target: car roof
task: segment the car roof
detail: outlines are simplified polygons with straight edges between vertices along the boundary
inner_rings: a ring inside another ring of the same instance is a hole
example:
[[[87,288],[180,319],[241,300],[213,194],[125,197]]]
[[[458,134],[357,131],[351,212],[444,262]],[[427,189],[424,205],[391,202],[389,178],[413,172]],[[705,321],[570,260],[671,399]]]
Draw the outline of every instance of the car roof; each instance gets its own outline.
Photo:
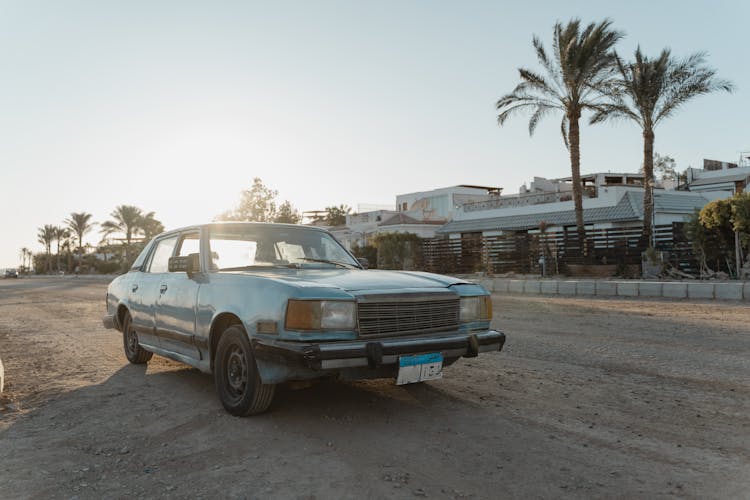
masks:
[[[319,227],[296,224],[260,222],[244,221],[216,221],[214,222],[205,223],[177,228],[162,232],[154,237],[157,238],[171,234],[206,228],[231,225],[265,227],[282,229],[283,228],[287,229],[292,228],[306,230],[310,230],[322,232],[328,232],[324,229]]]

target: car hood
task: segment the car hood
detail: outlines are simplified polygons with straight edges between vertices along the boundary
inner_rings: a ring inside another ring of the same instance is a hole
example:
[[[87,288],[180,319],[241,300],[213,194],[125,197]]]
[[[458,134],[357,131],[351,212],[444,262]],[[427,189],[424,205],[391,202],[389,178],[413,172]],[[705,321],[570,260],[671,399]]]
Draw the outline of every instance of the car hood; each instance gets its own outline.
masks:
[[[466,284],[466,281],[453,277],[421,272],[372,270],[326,269],[278,269],[278,270],[259,272],[243,272],[238,274],[251,274],[255,276],[261,276],[298,287],[333,287],[350,292],[373,290],[395,290],[400,289],[443,288],[459,284]]]

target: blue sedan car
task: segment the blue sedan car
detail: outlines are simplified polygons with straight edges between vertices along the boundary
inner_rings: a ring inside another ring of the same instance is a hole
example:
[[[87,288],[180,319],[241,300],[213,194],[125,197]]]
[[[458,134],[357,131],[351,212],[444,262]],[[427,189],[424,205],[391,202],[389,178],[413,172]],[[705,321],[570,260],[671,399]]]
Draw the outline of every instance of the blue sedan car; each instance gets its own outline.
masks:
[[[139,255],[129,272],[114,279],[108,287],[104,325],[122,332],[125,355],[131,363],[147,363],[154,353],[176,360],[213,374],[220,402],[233,415],[252,415],[268,410],[278,383],[334,376],[346,379],[394,378],[399,385],[441,378],[445,367],[461,357],[475,357],[478,353],[502,350],[505,334],[491,329],[492,307],[489,294],[483,287],[460,279],[421,272],[368,270],[324,229],[295,225],[252,223],[212,223],[165,232],[152,240]]]

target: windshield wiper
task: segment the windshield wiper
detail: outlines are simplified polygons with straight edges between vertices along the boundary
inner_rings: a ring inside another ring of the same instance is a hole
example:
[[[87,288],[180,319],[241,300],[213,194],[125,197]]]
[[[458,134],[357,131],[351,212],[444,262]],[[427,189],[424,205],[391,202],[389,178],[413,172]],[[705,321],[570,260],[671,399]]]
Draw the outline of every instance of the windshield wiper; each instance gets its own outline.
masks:
[[[232,267],[225,268],[221,268],[218,270],[219,272],[226,271],[236,271],[256,269],[271,268],[293,268],[298,267],[294,264],[267,264],[263,265],[251,265]]]
[[[301,257],[298,259],[311,262],[325,263],[334,265],[345,268],[356,267],[355,265],[336,261],[324,259],[309,258],[305,257]]]

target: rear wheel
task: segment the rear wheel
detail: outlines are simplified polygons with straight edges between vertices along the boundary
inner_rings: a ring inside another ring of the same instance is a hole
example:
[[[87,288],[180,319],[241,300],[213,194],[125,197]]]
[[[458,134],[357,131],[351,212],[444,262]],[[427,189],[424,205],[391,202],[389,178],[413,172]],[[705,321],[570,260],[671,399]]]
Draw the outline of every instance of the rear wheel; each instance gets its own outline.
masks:
[[[128,360],[134,364],[143,364],[148,362],[152,358],[153,353],[142,348],[139,343],[137,334],[132,324],[132,319],[129,313],[126,311],[123,323],[123,342],[125,354]]]
[[[214,374],[215,382],[220,401],[226,410],[230,413],[237,416],[244,416],[262,413],[269,408],[275,393],[275,384],[262,384],[252,350],[246,333],[240,325],[231,325],[222,334],[217,347],[214,368]]]

